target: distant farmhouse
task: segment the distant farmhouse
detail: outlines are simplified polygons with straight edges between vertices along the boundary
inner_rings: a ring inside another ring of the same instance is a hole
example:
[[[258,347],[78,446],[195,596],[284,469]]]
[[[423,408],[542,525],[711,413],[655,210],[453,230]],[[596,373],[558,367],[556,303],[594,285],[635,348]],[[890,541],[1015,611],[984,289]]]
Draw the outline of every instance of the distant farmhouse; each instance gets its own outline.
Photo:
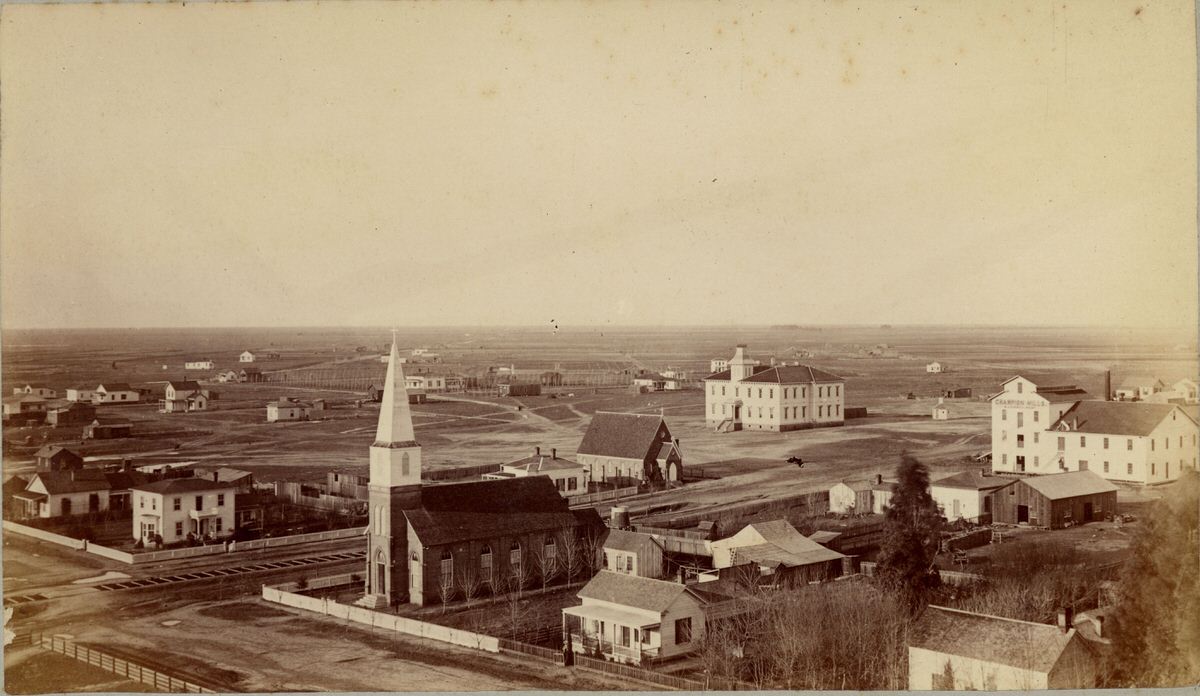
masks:
[[[1168,386],[1163,380],[1153,377],[1130,377],[1125,380],[1114,390],[1113,397],[1119,401],[1142,401],[1154,403],[1172,403],[1184,405],[1196,404],[1198,400],[1196,381],[1188,378],[1181,379]]]
[[[243,352],[239,356],[239,362],[244,363],[251,363],[255,362],[256,358],[255,354],[248,350]]]
[[[185,361],[185,370],[210,370],[214,369],[214,364],[211,359],[205,358],[205,359]]]
[[[52,399],[57,398],[58,394],[57,390],[46,387],[38,386],[28,384],[23,387],[18,387],[13,389],[13,395],[30,395],[40,397],[44,399]]]
[[[48,407],[46,399],[37,396],[21,394],[3,397],[3,420],[8,423],[40,423],[44,421]]]
[[[927,373],[941,373],[946,371],[945,366],[941,363],[936,361],[929,363],[925,366]]]
[[[576,460],[586,468],[589,482],[614,484],[619,487],[637,485],[653,481],[681,481],[683,462],[678,440],[673,439],[662,415],[627,413],[596,412],[576,452]]]
[[[738,345],[727,370],[705,377],[705,410],[706,426],[718,431],[755,430],[785,431],[817,427],[840,426],[844,421],[844,379],[825,371],[804,365],[774,366],[762,365],[746,356],[746,345]]]
[[[160,411],[166,413],[210,410],[210,401],[216,400],[217,394],[207,389],[202,389],[197,382],[189,380],[168,381],[165,391],[165,397],[161,402]]]
[[[92,392],[92,402],[97,405],[118,403],[123,404],[136,403],[140,402],[140,393],[126,382],[101,384]]]
[[[323,417],[327,410],[325,401],[319,398],[311,403],[295,400],[288,397],[282,397],[276,401],[270,402],[266,407],[266,422],[293,421],[306,421],[316,417]]]
[[[1141,484],[1159,484],[1177,479],[1184,470],[1197,469],[1200,446],[1196,416],[1181,404],[1167,403],[1092,400],[1078,387],[1040,387],[1023,377],[1015,377],[1004,383],[1004,391],[992,397],[992,466],[999,472],[1049,474],[1072,471],[1092,471],[1104,479]]]

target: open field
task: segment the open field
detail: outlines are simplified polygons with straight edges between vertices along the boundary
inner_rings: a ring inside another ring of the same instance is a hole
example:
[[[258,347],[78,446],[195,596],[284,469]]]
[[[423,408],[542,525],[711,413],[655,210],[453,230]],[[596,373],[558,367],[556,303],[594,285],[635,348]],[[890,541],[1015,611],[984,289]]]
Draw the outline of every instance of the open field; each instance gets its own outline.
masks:
[[[694,391],[635,394],[628,388],[566,387],[555,396],[507,398],[452,395],[414,407],[414,420],[429,468],[508,461],[525,455],[536,445],[572,455],[592,414],[599,410],[662,412],[682,444],[687,467],[730,461],[704,470],[730,476],[709,496],[704,483],[691,488],[700,498],[776,494],[821,487],[837,480],[890,470],[902,450],[918,452],[938,472],[966,467],[964,457],[988,449],[987,405],[978,398],[997,390],[1000,382],[1018,372],[1050,381],[1078,383],[1098,394],[1106,370],[1179,376],[1196,373],[1195,350],[1169,334],[1075,329],[795,327],[791,328],[573,329],[552,332],[530,329],[409,329],[398,335],[402,346],[436,349],[443,363],[405,366],[442,373],[477,373],[497,364],[529,369],[662,369],[671,365],[702,376],[711,357],[728,357],[735,342],[748,342],[753,357],[801,360],[847,377],[847,406],[867,406],[873,417],[849,422],[844,428],[786,433],[711,433],[702,425],[703,393]],[[93,459],[132,457],[137,463],[194,461],[248,468],[261,480],[321,478],[327,470],[365,474],[367,449],[373,438],[378,406],[363,402],[359,391],[266,384],[211,384],[221,395],[209,413],[160,414],[150,405],[100,407],[101,415],[125,415],[135,422],[135,438],[79,443],[79,427],[6,428],[5,472],[28,471],[33,451],[44,442],[67,444]],[[56,331],[9,331],[4,334],[3,390],[29,382],[57,388],[116,379],[159,390],[166,378],[183,378],[183,357],[212,357],[218,370],[240,368],[236,355],[245,349],[278,351],[282,359],[255,363],[267,372],[305,366],[364,370],[382,380],[386,366],[370,359],[387,346],[388,331],[361,329],[214,329],[210,330]],[[285,395],[304,399],[325,398],[332,407],[325,421],[266,424],[265,402]],[[942,388],[971,386],[977,398],[955,401],[950,421],[932,422],[929,412]],[[895,358],[861,358],[861,349],[887,343]],[[950,373],[925,374],[924,362],[935,359],[949,365]],[[802,472],[784,466],[782,460],[795,453],[809,462]],[[752,468],[735,464],[757,459]]]

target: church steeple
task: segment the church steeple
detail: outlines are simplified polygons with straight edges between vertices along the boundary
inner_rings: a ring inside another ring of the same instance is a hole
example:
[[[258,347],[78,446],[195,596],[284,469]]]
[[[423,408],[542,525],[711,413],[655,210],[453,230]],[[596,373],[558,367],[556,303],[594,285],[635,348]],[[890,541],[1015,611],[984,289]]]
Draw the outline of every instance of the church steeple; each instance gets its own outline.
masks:
[[[395,337],[393,337],[389,363],[377,428],[376,438],[370,449],[370,478],[369,485],[382,488],[394,488],[421,485],[421,449],[415,439],[405,377],[400,362]]]
[[[373,447],[391,447],[416,445],[404,373],[400,363],[397,345],[393,335],[393,339],[375,441]]]
[[[369,450],[368,506],[369,510],[367,572],[364,597],[359,601],[364,606],[378,608],[394,604],[404,596],[408,588],[407,520],[404,511],[419,507],[421,499],[421,447],[415,440],[405,378],[400,361],[394,333],[375,441]]]

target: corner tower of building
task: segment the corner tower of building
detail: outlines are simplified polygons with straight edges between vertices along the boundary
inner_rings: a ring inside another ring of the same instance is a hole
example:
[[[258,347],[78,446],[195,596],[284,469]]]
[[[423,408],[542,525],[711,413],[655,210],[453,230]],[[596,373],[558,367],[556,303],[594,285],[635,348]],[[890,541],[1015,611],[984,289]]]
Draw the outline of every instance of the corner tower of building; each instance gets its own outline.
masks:
[[[375,439],[369,450],[369,521],[367,567],[364,598],[361,603],[376,608],[395,604],[403,599],[407,590],[407,521],[403,511],[420,506],[421,494],[421,449],[415,438],[405,379],[394,336]]]

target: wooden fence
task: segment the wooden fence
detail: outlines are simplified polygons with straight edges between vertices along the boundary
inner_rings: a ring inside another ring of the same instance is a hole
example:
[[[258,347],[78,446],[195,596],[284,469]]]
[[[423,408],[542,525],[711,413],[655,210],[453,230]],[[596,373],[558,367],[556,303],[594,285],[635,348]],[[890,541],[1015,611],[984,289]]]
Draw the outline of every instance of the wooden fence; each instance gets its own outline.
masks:
[[[499,652],[498,639],[492,636],[461,630],[355,606],[341,604],[327,598],[311,597],[264,585],[262,589],[262,597],[266,601],[306,610],[374,627],[493,653]]]
[[[599,502],[618,499],[629,496],[636,495],[640,490],[638,486],[629,487],[600,491],[593,493],[569,497],[569,503],[571,507],[577,507],[585,505],[591,505]]]
[[[83,646],[62,638],[37,634],[26,634],[25,638],[30,644],[39,646],[43,649],[62,654],[88,664],[95,666],[122,677],[151,686],[155,691],[166,692],[197,693],[220,693],[220,691],[205,687],[193,682],[116,657],[100,651]],[[13,645],[20,645],[26,641],[15,640]]]
[[[222,543],[160,551],[131,553],[55,534],[9,521],[3,521],[4,530],[75,549],[128,564],[137,564],[259,549],[330,540],[355,538],[363,535],[363,528],[357,527],[305,534],[275,537],[231,543],[228,548]]]

